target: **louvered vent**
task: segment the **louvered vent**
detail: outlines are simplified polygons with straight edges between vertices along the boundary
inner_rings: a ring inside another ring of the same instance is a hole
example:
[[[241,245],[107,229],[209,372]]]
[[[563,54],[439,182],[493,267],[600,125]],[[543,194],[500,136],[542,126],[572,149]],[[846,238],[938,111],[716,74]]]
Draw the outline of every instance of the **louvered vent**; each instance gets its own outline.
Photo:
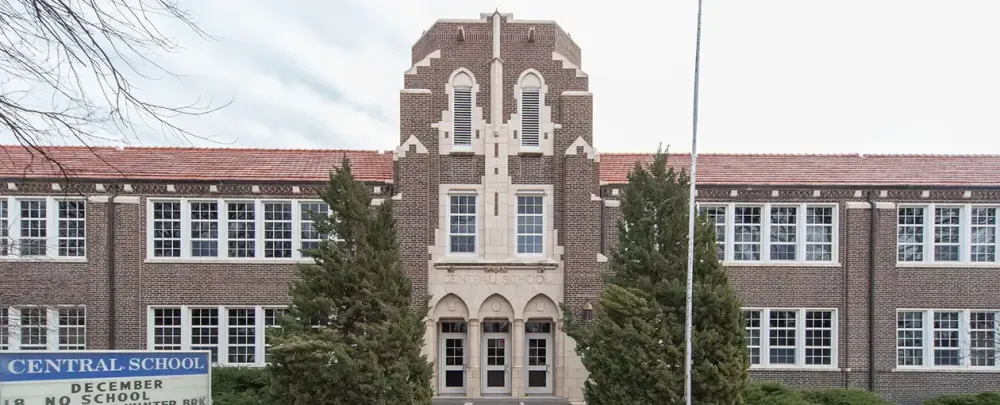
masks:
[[[472,124],[472,94],[471,89],[465,88],[456,88],[454,91],[454,107],[453,105],[454,135],[453,140],[455,146],[471,146]]]
[[[523,90],[521,100],[521,124],[522,128],[521,141],[522,146],[527,147],[539,147],[540,115],[540,103],[538,90]]]

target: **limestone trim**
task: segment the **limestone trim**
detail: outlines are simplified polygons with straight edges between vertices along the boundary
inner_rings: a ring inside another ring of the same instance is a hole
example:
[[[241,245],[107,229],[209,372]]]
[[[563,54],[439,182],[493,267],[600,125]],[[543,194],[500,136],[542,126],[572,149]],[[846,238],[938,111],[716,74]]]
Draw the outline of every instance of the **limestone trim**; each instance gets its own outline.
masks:
[[[431,127],[437,127],[439,134],[439,154],[449,154],[453,152],[472,153],[481,155],[485,153],[484,143],[481,134],[486,132],[487,126],[483,116],[482,106],[477,104],[477,100],[480,89],[477,79],[469,69],[460,68],[453,71],[445,85],[445,91],[448,96],[448,109],[441,112],[441,120],[437,123],[433,123]],[[471,129],[471,146],[454,146],[454,89],[459,86],[468,87],[471,91],[472,108]]]
[[[596,162],[600,161],[598,152],[592,146],[588,144],[586,140],[579,136],[567,149],[565,152],[565,155],[577,155],[577,147],[583,147],[588,159],[594,160]]]
[[[416,154],[429,154],[428,150],[416,136],[411,135],[406,141],[398,146],[394,151],[393,156],[394,162],[400,158],[405,157],[411,145],[416,145]]]
[[[552,60],[557,61],[561,61],[563,69],[574,69],[577,77],[588,77],[588,75],[584,72],[575,64],[570,61],[564,56],[557,52],[553,52]]]
[[[439,216],[437,225],[434,229],[434,244],[428,247],[428,252],[431,256],[431,261],[436,262],[448,259],[455,260],[467,260],[478,261],[484,258],[483,242],[485,231],[484,220],[489,217],[493,217],[491,210],[487,211],[486,198],[483,185],[469,184],[440,184],[439,189]],[[451,201],[450,196],[467,195],[476,197],[476,234],[476,253],[450,253],[450,238],[448,226]]]
[[[554,149],[553,136],[554,130],[560,126],[552,122],[552,112],[547,100],[549,90],[541,73],[534,69],[527,69],[520,74],[518,80],[513,86],[513,90],[517,111],[511,114],[507,124],[509,140],[508,154],[515,155],[522,153],[540,153],[546,156],[552,156]],[[527,89],[537,89],[539,96],[539,116],[538,143],[537,147],[522,145],[523,133],[522,123],[523,101],[522,93]]]
[[[417,68],[422,66],[425,67],[430,66],[432,59],[437,59],[441,57],[441,50],[435,50],[416,63],[407,70],[404,74],[417,74],[418,69]]]
[[[401,88],[400,93],[416,94],[432,94],[432,91],[429,89],[414,88],[412,89],[402,89]]]

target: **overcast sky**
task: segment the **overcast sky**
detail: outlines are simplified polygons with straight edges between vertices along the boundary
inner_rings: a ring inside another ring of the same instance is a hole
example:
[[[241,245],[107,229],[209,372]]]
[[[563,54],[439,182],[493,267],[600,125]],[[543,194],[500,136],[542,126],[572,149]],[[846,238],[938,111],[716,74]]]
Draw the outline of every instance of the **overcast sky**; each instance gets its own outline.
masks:
[[[177,37],[187,49],[162,58],[172,71],[186,75],[182,81],[172,79],[142,84],[143,90],[160,102],[190,101],[199,96],[235,102],[213,116],[183,122],[187,128],[231,146],[391,149],[398,143],[398,96],[413,44],[437,18],[473,18],[497,8],[518,18],[556,20],[580,46],[594,97],[596,147],[603,152],[652,151],[661,141],[675,151],[690,151],[692,78],[697,0],[586,2],[577,1],[449,0],[299,0],[283,3],[271,0],[182,0],[205,30],[219,39],[208,43],[185,34]],[[1000,23],[1000,0],[864,0],[814,1],[790,0],[705,0],[699,150],[703,152],[830,153],[1000,153]],[[177,139],[152,136],[141,139],[144,145],[181,145]]]

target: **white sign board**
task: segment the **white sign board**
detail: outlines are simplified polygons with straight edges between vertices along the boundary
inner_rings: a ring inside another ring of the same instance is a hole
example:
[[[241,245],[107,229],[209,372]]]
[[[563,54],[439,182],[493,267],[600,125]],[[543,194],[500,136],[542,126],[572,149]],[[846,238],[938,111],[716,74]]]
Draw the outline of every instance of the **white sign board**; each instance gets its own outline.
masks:
[[[133,351],[86,351],[82,352],[54,351],[20,351],[16,352],[0,352],[0,405],[209,405],[211,401],[210,353],[206,351],[171,352]]]

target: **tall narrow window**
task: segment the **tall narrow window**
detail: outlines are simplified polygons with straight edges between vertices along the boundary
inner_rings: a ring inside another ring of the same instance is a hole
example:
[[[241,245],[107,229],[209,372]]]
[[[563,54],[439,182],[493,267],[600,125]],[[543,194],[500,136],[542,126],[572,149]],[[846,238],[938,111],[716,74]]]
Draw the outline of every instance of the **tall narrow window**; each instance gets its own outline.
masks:
[[[922,366],[924,354],[923,348],[924,344],[924,323],[923,312],[915,311],[908,312],[899,312],[897,315],[897,365],[904,366]]]
[[[264,255],[268,258],[288,258],[292,257],[292,204],[287,202],[280,203],[264,203]]]
[[[455,146],[471,146],[472,134],[472,116],[473,106],[472,91],[471,87],[457,87],[453,89],[453,119],[454,129],[453,140]]]
[[[970,360],[969,365],[973,367],[991,367],[996,365],[997,348],[998,344],[997,337],[996,312],[982,312],[974,311],[970,313]]]
[[[86,350],[86,311],[84,307],[63,307],[58,310],[59,318],[59,341],[58,350]]]
[[[518,203],[517,207],[518,211],[517,218],[517,251],[521,254],[539,254],[543,253],[543,237],[544,233],[543,220],[543,196],[517,196]]]
[[[898,237],[897,241],[898,245],[898,261],[903,261],[907,262],[916,261],[923,261],[924,245],[924,221],[925,209],[921,207],[904,207],[898,209]]]
[[[769,363],[773,365],[780,364],[796,364],[796,311],[770,311],[769,345],[770,349],[769,357]]]
[[[957,207],[946,207],[942,208],[935,208],[934,245],[934,261],[959,261],[960,257],[960,228],[961,208]]]
[[[153,342],[152,346],[153,350],[182,350],[182,316],[180,308],[157,308],[153,310]]]
[[[286,313],[287,309],[283,308],[264,308],[264,359],[265,363],[270,363],[270,350],[271,346],[270,341],[270,336],[272,335],[272,331],[277,331],[281,329],[280,318]]]
[[[744,310],[743,314],[745,321],[746,341],[749,352],[750,364],[758,365],[761,364],[760,352],[761,348],[761,311],[757,310]]]
[[[770,260],[796,260],[797,237],[797,207],[779,206],[771,207],[770,220]]]
[[[449,212],[450,253],[476,253],[476,196],[455,195],[450,197]]]
[[[970,260],[974,262],[994,262],[996,258],[996,244],[997,208],[983,208],[973,207],[971,210]]]
[[[758,206],[736,206],[734,213],[734,260],[743,261],[757,261],[761,260],[761,240],[762,208]]]
[[[256,247],[255,242],[256,238],[255,229],[255,206],[253,202],[231,202],[227,204],[228,232],[228,256],[232,258],[250,258],[255,257],[255,251]]]
[[[831,365],[833,356],[832,352],[833,344],[833,312],[829,311],[806,311],[805,316],[805,364],[810,365]]]
[[[540,120],[541,114],[539,89],[534,88],[532,89],[523,89],[521,95],[521,108],[520,112],[521,122],[521,145],[524,147],[538,147],[540,136]]]
[[[207,350],[211,352],[211,359],[212,363],[218,363],[219,329],[219,317],[218,308],[194,308],[190,309],[191,315],[191,350]]]
[[[10,350],[10,346],[9,337],[10,333],[9,328],[9,309],[5,307],[0,307],[0,351],[5,351]]]
[[[10,235],[9,231],[10,221],[8,201],[5,198],[0,201],[0,256],[7,256],[11,254],[10,243]]]
[[[181,257],[181,206],[180,202],[160,202],[158,201],[153,203],[152,215],[153,237],[153,253],[154,257]]]
[[[305,251],[319,248],[320,242],[326,237],[320,234],[316,227],[315,223],[312,218],[314,214],[321,215],[327,215],[329,211],[329,206],[325,203],[300,203],[301,233],[301,249]]]
[[[23,256],[45,256],[47,251],[46,247],[47,227],[47,208],[45,200],[22,200],[20,203],[20,213],[21,217],[20,232],[20,254]]]
[[[79,257],[85,256],[86,232],[85,219],[85,201],[79,200],[72,200],[68,201],[58,201],[58,256]]]
[[[933,325],[934,341],[934,365],[939,365],[956,366],[960,365],[960,341],[959,337],[960,329],[960,312],[935,312]]]
[[[218,251],[219,237],[219,217],[218,202],[194,202],[190,203],[191,211],[191,255],[195,257],[217,257],[219,253]]]
[[[725,260],[726,230],[726,206],[706,206],[701,208],[701,215],[705,215],[708,224],[713,226],[715,231],[715,236],[718,260],[721,261]]]
[[[32,307],[30,308],[22,308],[20,311],[20,329],[21,335],[20,350],[46,350],[48,343],[48,333],[47,308]]]
[[[228,325],[228,362],[232,364],[251,364],[255,362],[255,308],[234,308],[229,310]]]
[[[816,207],[810,206],[806,208],[806,238],[805,253],[807,261],[832,261],[833,247],[833,207]]]

